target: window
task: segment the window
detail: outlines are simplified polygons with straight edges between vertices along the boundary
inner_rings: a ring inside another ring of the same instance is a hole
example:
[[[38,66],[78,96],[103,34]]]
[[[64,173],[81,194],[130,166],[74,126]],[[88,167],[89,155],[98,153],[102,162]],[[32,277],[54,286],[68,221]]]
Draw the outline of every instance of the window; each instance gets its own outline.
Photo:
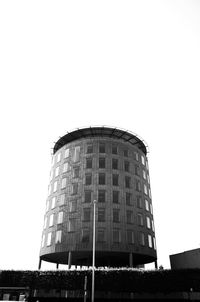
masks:
[[[150,204],[150,211],[153,216],[153,208],[151,202]]]
[[[83,221],[88,222],[90,221],[90,215],[91,209],[89,208],[83,208]]]
[[[72,162],[78,162],[80,159],[80,146],[76,146],[74,150],[72,158]]]
[[[144,188],[143,186],[144,190],[144,193],[147,195],[148,194],[147,187],[144,183]]]
[[[118,186],[118,182],[119,176],[118,174],[113,174],[112,176],[112,180],[113,186]]]
[[[119,191],[113,191],[112,198],[113,203],[119,203]]]
[[[116,243],[120,243],[121,239],[121,235],[120,230],[117,229],[113,229],[113,242]]]
[[[59,174],[59,167],[60,166],[56,167],[55,172],[55,176],[56,178]]]
[[[51,170],[50,175],[50,182],[53,178],[53,170]]]
[[[93,153],[93,145],[89,144],[91,145],[87,145],[87,154],[89,154]]]
[[[60,197],[60,205],[63,205],[65,202],[65,194],[61,194]]]
[[[91,191],[89,190],[85,190],[85,203],[91,203]]]
[[[51,244],[52,233],[50,233],[52,232],[48,233],[47,240],[47,246],[50,246]]]
[[[86,158],[86,169],[88,169],[92,168],[92,158]]]
[[[151,222],[149,217],[147,215],[146,219],[147,227],[149,229],[151,229]]]
[[[112,154],[117,154],[118,152],[117,153],[118,149],[117,151],[117,146],[112,146]]]
[[[49,227],[53,226],[54,214],[51,214],[49,220]]]
[[[141,161],[144,166],[145,164],[145,160],[144,156],[141,156]]]
[[[80,167],[74,167],[73,170],[73,176],[74,178],[78,178],[79,177]]]
[[[105,153],[105,144],[104,143],[100,143],[99,146],[99,153]]]
[[[118,209],[113,209],[113,222],[118,223],[120,222],[120,210]]]
[[[105,190],[98,190],[98,202],[103,203],[104,203],[106,198],[105,197]]]
[[[99,185],[105,185],[105,173],[99,173]]]
[[[42,236],[42,241],[41,246],[43,249],[45,242],[45,235]]]
[[[55,183],[54,181],[53,192],[55,192],[57,191],[57,188],[58,182],[56,181]]]
[[[61,182],[61,189],[62,189],[66,188],[67,180],[66,178],[63,178]]]
[[[139,241],[140,245],[144,246],[145,244],[145,237],[144,233],[140,232],[139,235]]]
[[[126,195],[126,205],[130,205],[129,206],[131,205],[132,194],[128,192],[127,191],[125,197]]]
[[[147,180],[150,185],[150,179],[148,173],[147,175]]]
[[[129,161],[124,161],[124,170],[127,172],[131,171],[130,170],[130,165]]]
[[[135,175],[140,176],[140,170],[138,165],[135,165]]]
[[[43,230],[44,229],[46,229],[47,223],[47,217],[45,217],[44,222]]]
[[[52,194],[51,193],[52,187],[53,186],[49,185],[48,190],[48,195]]]
[[[69,201],[69,212],[71,213],[76,211],[77,207],[77,200],[72,200],[74,201]]]
[[[128,150],[126,150],[128,149],[124,150],[124,156],[127,157],[128,157]]]
[[[52,199],[51,205],[51,209],[53,209],[55,207],[56,199],[54,196]]]
[[[141,184],[139,180],[136,180],[135,183],[136,191],[140,192],[141,190]]]
[[[61,243],[62,232],[63,231],[60,230],[56,231],[55,242],[57,245],[57,243]]]
[[[136,199],[137,201],[137,206],[138,208],[142,208],[142,197],[138,195],[136,198],[138,199]]]
[[[98,222],[104,222],[105,220],[105,208],[98,208]]]
[[[85,185],[91,185],[92,183],[92,174],[91,173],[87,173],[86,175],[85,173]]]
[[[71,218],[70,220],[69,218],[68,227],[68,232],[74,232],[75,230],[75,222],[76,222],[75,218]]]
[[[133,222],[133,211],[128,210],[127,209],[126,214],[127,223],[132,224]]]
[[[146,166],[147,170],[149,169],[147,160],[146,162]]]
[[[129,176],[125,176],[125,186],[126,188],[130,188],[131,178]]]
[[[149,196],[151,199],[151,190],[149,188]]]
[[[104,157],[100,157],[99,160],[99,168],[105,168],[105,158]]]
[[[55,161],[55,156],[52,156],[52,167],[54,165]]]
[[[134,244],[134,234],[133,230],[127,230],[127,242],[130,244]]]
[[[143,178],[146,179],[146,173],[143,169]]]
[[[153,237],[153,242],[154,248],[156,251],[156,242],[155,237]]]
[[[63,223],[63,215],[64,213],[63,212],[59,212],[58,215],[57,224],[59,224]]]
[[[134,158],[137,162],[139,159],[139,157],[137,152],[134,152]]]
[[[46,213],[49,209],[49,199],[46,203]]]
[[[149,204],[148,200],[145,199],[145,207],[146,211],[149,211]]]
[[[154,221],[152,220],[151,219],[152,227],[153,232],[155,232]]]
[[[63,166],[63,173],[70,171],[69,170],[69,163],[67,162],[65,162]]]
[[[73,183],[72,186],[72,195],[78,194],[78,183]]]
[[[142,214],[139,214],[137,215],[138,219],[138,224],[139,226],[143,226],[144,225],[143,216]]]
[[[82,237],[81,235],[82,238],[81,239],[83,243],[88,243],[90,238],[89,239],[90,235],[90,230],[88,228],[84,228],[83,230],[82,228],[82,235],[81,233]]]
[[[153,247],[152,243],[152,239],[151,235],[148,235],[148,245],[151,249]]]
[[[64,158],[68,158],[69,156],[69,149],[68,147],[65,151],[64,156]]]
[[[105,229],[98,229],[97,232],[97,241],[100,242],[104,242],[105,240]]]
[[[61,159],[61,153],[58,153],[57,156],[57,161],[58,163]]]
[[[118,159],[113,158],[112,161],[112,169],[118,169]]]

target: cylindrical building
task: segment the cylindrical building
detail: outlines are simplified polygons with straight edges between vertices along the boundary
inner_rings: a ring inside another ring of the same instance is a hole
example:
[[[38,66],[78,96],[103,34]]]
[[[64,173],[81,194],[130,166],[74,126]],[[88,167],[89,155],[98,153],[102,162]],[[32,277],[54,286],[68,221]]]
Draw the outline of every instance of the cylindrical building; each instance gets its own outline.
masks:
[[[117,128],[101,127],[91,127],[76,130],[66,134],[57,141],[54,146],[48,198],[47,197],[46,209],[40,254],[40,264],[42,260],[59,264],[80,265],[90,266],[92,262],[93,200],[97,200],[95,217],[96,223],[96,250],[95,254],[96,266],[110,266],[114,267],[127,266],[135,266],[156,261],[156,249],[153,216],[148,164],[146,155],[148,151],[143,141],[134,134]]]

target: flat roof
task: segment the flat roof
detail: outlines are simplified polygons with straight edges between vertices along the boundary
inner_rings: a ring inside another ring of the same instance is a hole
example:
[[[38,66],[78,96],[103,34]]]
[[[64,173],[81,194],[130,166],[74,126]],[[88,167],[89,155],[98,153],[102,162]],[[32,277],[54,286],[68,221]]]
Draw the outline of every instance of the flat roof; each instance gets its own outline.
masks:
[[[140,138],[135,134],[129,131],[117,128],[100,126],[96,127],[80,128],[70,132],[67,132],[67,134],[59,138],[59,139],[55,144],[53,150],[53,154],[54,154],[61,148],[65,145],[69,143],[82,138],[103,137],[107,137],[117,139],[121,139],[137,147],[146,155],[147,153],[147,144]]]
[[[200,248],[196,248],[196,249],[189,250],[181,252],[175,254],[169,255],[171,257],[180,255],[187,254],[191,253],[198,252],[200,253]]]

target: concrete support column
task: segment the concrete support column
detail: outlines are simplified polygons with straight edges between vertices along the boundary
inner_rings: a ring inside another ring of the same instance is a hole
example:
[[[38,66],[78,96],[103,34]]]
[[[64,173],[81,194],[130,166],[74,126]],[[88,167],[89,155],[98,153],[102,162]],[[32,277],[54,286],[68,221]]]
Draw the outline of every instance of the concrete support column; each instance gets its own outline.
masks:
[[[155,265],[155,269],[159,269],[158,268],[157,260],[156,259],[154,263]]]
[[[39,260],[38,270],[42,269],[41,268],[42,261],[40,257]]]
[[[129,267],[133,267],[133,254],[131,253],[129,253]]]
[[[68,269],[72,268],[71,267],[72,256],[72,252],[70,251],[69,250],[68,257]]]

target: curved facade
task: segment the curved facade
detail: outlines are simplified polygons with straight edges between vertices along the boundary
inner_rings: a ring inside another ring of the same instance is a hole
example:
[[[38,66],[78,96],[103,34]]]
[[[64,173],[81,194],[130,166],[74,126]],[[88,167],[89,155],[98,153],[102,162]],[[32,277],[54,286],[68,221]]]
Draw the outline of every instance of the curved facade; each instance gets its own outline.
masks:
[[[114,128],[96,127],[90,127],[71,132],[60,138],[55,144],[50,178],[49,193],[47,200],[40,254],[40,260],[63,264],[84,265],[91,266],[92,260],[93,200],[97,200],[95,213],[96,223],[96,266],[135,266],[156,261],[156,249],[152,205],[146,147],[141,139],[129,132]]]

